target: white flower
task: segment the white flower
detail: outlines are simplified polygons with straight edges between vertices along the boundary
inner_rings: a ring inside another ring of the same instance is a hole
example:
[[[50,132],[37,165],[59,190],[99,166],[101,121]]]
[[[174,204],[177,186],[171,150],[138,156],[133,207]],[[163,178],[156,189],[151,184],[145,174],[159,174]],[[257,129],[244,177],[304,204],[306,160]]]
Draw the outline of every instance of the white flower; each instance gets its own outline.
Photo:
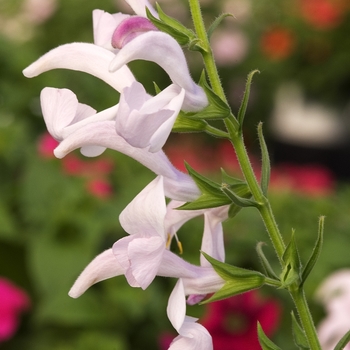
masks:
[[[131,87],[124,89],[121,95],[116,122],[116,133],[121,136],[130,144],[135,147],[142,148],[148,148],[150,152],[157,152],[163,147],[172,129],[174,123],[181,108],[184,97],[184,90],[175,85],[171,85],[160,93],[154,97],[150,97],[140,83],[134,82]]]

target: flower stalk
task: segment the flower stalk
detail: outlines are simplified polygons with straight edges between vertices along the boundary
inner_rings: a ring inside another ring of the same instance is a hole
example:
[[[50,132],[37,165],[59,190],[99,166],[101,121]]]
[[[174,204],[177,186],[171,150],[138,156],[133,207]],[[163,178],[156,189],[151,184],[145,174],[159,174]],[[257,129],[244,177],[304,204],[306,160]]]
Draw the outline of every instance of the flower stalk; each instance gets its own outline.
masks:
[[[254,173],[244,142],[242,127],[231,112],[231,117],[224,121],[234,147],[241,170],[254,199],[258,205],[257,207],[273,245],[282,268],[286,268],[283,258],[286,248],[277,224],[270,204],[268,199],[264,194],[260,185]],[[202,47],[205,49],[201,51],[203,58],[206,71],[213,91],[226,102],[227,101],[220,79],[210,46],[208,37],[201,12],[199,0],[189,0],[190,8],[195,30]],[[320,350],[321,349],[312,317],[308,306],[303,288],[295,282],[287,288],[292,298],[297,309],[300,320],[310,347],[310,349]]]

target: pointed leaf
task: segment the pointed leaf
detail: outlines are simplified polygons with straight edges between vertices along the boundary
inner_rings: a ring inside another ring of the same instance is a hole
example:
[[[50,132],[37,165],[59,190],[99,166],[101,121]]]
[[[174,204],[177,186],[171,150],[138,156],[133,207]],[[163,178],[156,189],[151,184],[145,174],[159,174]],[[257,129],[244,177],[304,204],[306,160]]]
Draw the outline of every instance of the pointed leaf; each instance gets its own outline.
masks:
[[[262,350],[282,350],[281,348],[276,345],[267,337],[262,328],[259,322],[258,323],[258,334],[259,342],[262,348]]]
[[[343,350],[348,343],[349,343],[350,339],[350,329],[340,340],[334,349],[335,350]]]
[[[324,216],[321,216],[319,220],[318,237],[314,247],[311,255],[303,270],[302,275],[302,284],[303,284],[312,270],[316,263],[320,255],[323,243],[324,222],[325,218]]]
[[[256,250],[265,273],[265,275],[271,278],[279,280],[278,279],[278,278],[274,271],[273,270],[269,262],[263,252],[262,247],[265,243],[263,242],[259,242],[256,247]]]
[[[269,154],[265,140],[263,134],[262,127],[262,123],[260,122],[258,126],[258,134],[261,151],[262,159],[261,183],[261,188],[264,195],[267,196],[268,188],[270,180],[271,167]]]
[[[220,277],[226,281],[225,285],[210,298],[204,302],[209,302],[226,298],[249,291],[255,289],[259,288],[265,284],[265,276],[259,272],[245,269],[230,265],[217,260],[211,257],[207,253],[202,252],[206,259],[211,263],[213,267]]]
[[[257,70],[255,70],[250,73],[249,74],[247,78],[246,86],[242,102],[238,112],[238,121],[240,128],[240,130],[242,130],[243,124],[244,119],[248,103],[250,94],[250,89],[253,77],[255,73],[261,73]]]
[[[221,185],[221,189],[222,191],[232,202],[238,206],[243,207],[257,207],[259,206],[258,203],[253,200],[242,197],[238,195],[232,190],[230,189],[228,184],[224,183]]]
[[[207,33],[209,39],[210,39],[212,35],[215,30],[225,18],[229,16],[234,17],[233,14],[229,13],[224,13],[215,19],[215,20],[210,26]]]
[[[226,171],[222,168],[221,167],[222,182],[226,183],[230,185],[233,185],[246,184],[246,182],[244,180],[237,178],[232,177],[226,173]]]
[[[299,323],[296,319],[294,314],[292,310],[291,314],[292,318],[292,326],[293,336],[295,344],[300,348],[298,349],[309,350],[310,348],[307,338],[304,331],[301,327]]]
[[[192,168],[185,162],[185,165],[187,169],[189,174],[195,182],[199,188],[202,194],[199,198],[192,202],[186,203],[178,208],[176,209],[191,210],[195,210],[200,209],[211,208],[230,204],[232,202],[221,192],[220,185],[216,183],[205,177],[197,172]]]

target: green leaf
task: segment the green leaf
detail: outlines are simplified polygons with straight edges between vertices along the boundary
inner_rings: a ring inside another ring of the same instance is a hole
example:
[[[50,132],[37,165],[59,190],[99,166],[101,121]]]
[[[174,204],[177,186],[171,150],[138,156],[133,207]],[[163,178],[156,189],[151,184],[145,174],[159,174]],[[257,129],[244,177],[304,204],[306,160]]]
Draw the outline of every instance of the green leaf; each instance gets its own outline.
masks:
[[[262,162],[261,183],[261,188],[264,195],[267,196],[268,188],[270,180],[271,167],[269,154],[265,140],[263,135],[262,126],[262,122],[260,122],[258,126],[258,134],[261,151],[262,157]]]
[[[335,348],[333,349],[336,350],[343,350],[348,343],[349,343],[350,339],[350,329],[340,340],[337,344]]]
[[[230,265],[217,260],[211,257],[207,253],[202,252],[206,259],[211,263],[213,267],[220,277],[224,279],[226,282],[223,287],[207,300],[204,302],[209,302],[223,299],[255,289],[259,288],[265,284],[265,276],[259,272],[245,269]]]
[[[239,185],[246,184],[246,182],[244,180],[237,178],[231,176],[227,174],[225,170],[222,168],[221,167],[222,182],[226,183],[230,185]]]
[[[255,70],[250,73],[249,74],[247,78],[246,86],[242,102],[238,112],[238,121],[240,128],[240,130],[242,130],[243,124],[244,119],[248,103],[250,94],[250,89],[253,77],[255,73],[261,73],[257,70]]]
[[[256,247],[256,250],[265,273],[265,275],[271,278],[279,280],[278,279],[278,278],[274,271],[273,270],[269,262],[263,252],[262,247],[262,246],[266,244],[263,242],[259,242]]]
[[[276,345],[267,337],[262,328],[259,322],[258,323],[258,334],[259,342],[262,348],[262,350],[281,350],[281,348]]]
[[[215,20],[211,25],[208,30],[209,31],[207,33],[209,40],[215,30],[225,18],[229,16],[234,17],[231,13],[224,13],[215,19]]]
[[[194,201],[186,203],[177,209],[189,210],[193,210],[209,208],[217,207],[225,205],[231,204],[231,201],[222,193],[220,185],[216,183],[205,177],[197,172],[186,163],[185,164],[189,174],[198,186],[202,193],[200,197]]]
[[[294,314],[292,310],[291,314],[292,318],[292,328],[293,336],[295,344],[299,347],[299,349],[309,350],[310,348],[307,338],[304,331],[296,319]]]
[[[174,19],[168,16],[163,12],[157,3],[157,9],[160,19],[158,19],[152,15],[148,8],[146,6],[146,11],[148,19],[160,30],[170,35],[182,46],[187,45],[197,37],[194,32],[184,27],[181,23]]]
[[[319,220],[318,237],[314,247],[311,255],[302,272],[302,281],[301,283],[303,284],[312,270],[316,263],[320,255],[323,244],[323,240],[324,224],[325,217],[321,216]]]
[[[286,288],[297,281],[300,285],[301,279],[301,268],[302,268],[299,255],[296,244],[295,239],[294,232],[293,230],[291,239],[283,255],[282,260],[286,263],[281,275],[282,288]]]
[[[257,207],[259,206],[258,203],[253,200],[245,198],[240,196],[232,190],[228,184],[224,183],[221,185],[221,189],[224,194],[236,205],[242,207]]]
[[[207,82],[205,77],[205,73],[203,72],[200,79],[199,84],[204,90],[207,96],[209,103],[207,107],[200,111],[195,113],[190,112],[186,113],[186,117],[193,119],[198,119],[213,120],[224,119],[231,115],[231,110],[227,103],[224,102],[209,86]]]

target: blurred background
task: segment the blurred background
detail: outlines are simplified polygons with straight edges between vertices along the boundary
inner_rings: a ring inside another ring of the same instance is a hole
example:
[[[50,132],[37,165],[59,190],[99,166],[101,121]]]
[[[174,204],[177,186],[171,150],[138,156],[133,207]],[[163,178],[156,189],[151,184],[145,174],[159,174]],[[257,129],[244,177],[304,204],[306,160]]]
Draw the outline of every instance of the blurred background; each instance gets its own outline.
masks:
[[[69,298],[67,293],[75,279],[90,260],[125,234],[119,225],[118,216],[123,209],[142,188],[155,176],[139,164],[116,152],[108,151],[98,158],[88,159],[75,152],[60,160],[54,158],[52,152],[57,143],[46,132],[40,109],[39,96],[42,88],[48,86],[73,89],[81,102],[102,110],[118,102],[118,94],[108,86],[87,74],[61,70],[48,72],[34,79],[25,79],[21,71],[44,53],[61,44],[75,41],[92,42],[92,10],[98,8],[110,12],[132,12],[122,0],[0,0],[0,349],[11,350],[165,349],[175,334],[166,316],[166,303],[175,281],[158,278],[146,291],[129,287],[123,276],[97,284],[77,300]],[[255,169],[259,172],[259,154],[256,128],[258,121],[263,121],[273,163],[270,195],[277,220],[286,240],[294,228],[303,262],[307,260],[317,235],[318,217],[326,214],[325,246],[317,266],[305,286],[317,322],[324,318],[326,311],[314,297],[317,286],[332,272],[350,265],[348,250],[350,242],[350,142],[350,4],[348,0],[202,0],[202,7],[208,26],[219,13],[230,12],[235,17],[227,17],[212,37],[213,49],[233,112],[239,109],[247,74],[255,68],[262,73],[255,75],[246,120],[245,135]],[[256,321],[260,320],[266,332],[284,349],[292,349],[290,310],[292,306],[285,292],[264,288],[258,291],[205,306],[188,307],[188,314],[198,317],[213,335],[215,349],[259,349],[255,336]],[[196,170],[217,179],[221,166],[232,175],[239,174],[236,158],[229,144],[203,135],[174,134],[170,137],[165,150],[174,164],[182,170],[184,159]],[[255,251],[256,242],[266,241],[265,253],[278,265],[259,217],[253,209],[245,209],[233,220],[225,223],[227,262],[248,268],[260,269]],[[203,221],[199,218],[186,224],[179,233],[184,249],[184,258],[197,264]],[[160,68],[150,63],[133,62],[130,66],[139,80],[153,93],[153,80],[162,88],[169,84],[168,78]],[[191,25],[186,1],[164,0],[159,2],[166,13]],[[187,55],[194,79],[198,79],[202,69],[199,53],[191,52]]]

